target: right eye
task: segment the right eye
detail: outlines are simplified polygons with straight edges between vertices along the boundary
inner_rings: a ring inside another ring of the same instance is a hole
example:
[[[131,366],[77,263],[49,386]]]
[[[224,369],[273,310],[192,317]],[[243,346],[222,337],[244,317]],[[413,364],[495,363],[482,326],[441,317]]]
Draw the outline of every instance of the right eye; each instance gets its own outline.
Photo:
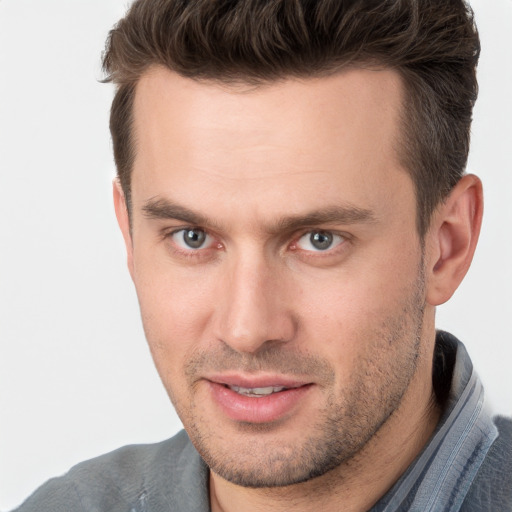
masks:
[[[171,234],[171,238],[176,245],[182,249],[195,251],[196,250],[209,248],[213,242],[213,238],[204,231],[204,230],[196,228],[186,228],[175,231]]]

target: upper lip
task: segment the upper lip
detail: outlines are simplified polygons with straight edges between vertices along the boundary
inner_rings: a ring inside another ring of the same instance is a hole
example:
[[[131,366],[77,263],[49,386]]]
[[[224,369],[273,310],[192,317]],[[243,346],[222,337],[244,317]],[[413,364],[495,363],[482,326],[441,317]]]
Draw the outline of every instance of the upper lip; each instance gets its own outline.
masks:
[[[206,376],[205,379],[212,382],[229,386],[233,386],[250,389],[258,388],[275,387],[296,388],[312,383],[307,381],[287,376],[275,375],[253,375],[231,374],[223,374],[221,375],[216,375]]]

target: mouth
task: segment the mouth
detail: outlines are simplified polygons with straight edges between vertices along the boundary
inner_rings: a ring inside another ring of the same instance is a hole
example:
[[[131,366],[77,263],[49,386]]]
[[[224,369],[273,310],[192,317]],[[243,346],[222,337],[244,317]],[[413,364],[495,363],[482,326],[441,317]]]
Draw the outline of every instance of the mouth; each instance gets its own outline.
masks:
[[[224,376],[207,380],[213,401],[223,416],[235,421],[245,423],[269,423],[281,420],[294,414],[306,406],[308,402],[307,398],[314,387],[313,383],[299,381],[278,377],[266,377],[262,378],[233,376],[229,377]]]

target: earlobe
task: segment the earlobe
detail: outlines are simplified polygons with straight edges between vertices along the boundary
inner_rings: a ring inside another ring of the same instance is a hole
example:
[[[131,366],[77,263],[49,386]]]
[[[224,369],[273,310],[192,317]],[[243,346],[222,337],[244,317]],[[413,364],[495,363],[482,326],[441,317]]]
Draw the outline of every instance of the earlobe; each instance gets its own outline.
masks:
[[[133,280],[134,273],[133,260],[133,248],[130,224],[130,220],[125,198],[125,196],[118,178],[113,179],[113,195],[114,205],[117,221],[122,233],[127,253],[127,263],[130,274]]]
[[[452,296],[469,269],[476,247],[480,230],[483,212],[483,198],[482,185],[480,179],[473,175],[465,175],[456,185],[446,200],[437,210],[433,216],[431,225],[428,235],[428,244],[427,269],[428,277],[427,302],[434,306],[444,303]]]

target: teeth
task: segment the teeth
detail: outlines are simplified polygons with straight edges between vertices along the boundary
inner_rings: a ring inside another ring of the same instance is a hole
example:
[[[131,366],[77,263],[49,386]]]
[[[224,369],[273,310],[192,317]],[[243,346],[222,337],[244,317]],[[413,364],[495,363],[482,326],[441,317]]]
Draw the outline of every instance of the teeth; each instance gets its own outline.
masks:
[[[250,388],[246,388],[235,386],[229,386],[230,389],[242,395],[253,397],[262,397],[270,395],[270,394],[279,392],[287,388],[281,386],[275,387],[269,386],[271,387]]]

